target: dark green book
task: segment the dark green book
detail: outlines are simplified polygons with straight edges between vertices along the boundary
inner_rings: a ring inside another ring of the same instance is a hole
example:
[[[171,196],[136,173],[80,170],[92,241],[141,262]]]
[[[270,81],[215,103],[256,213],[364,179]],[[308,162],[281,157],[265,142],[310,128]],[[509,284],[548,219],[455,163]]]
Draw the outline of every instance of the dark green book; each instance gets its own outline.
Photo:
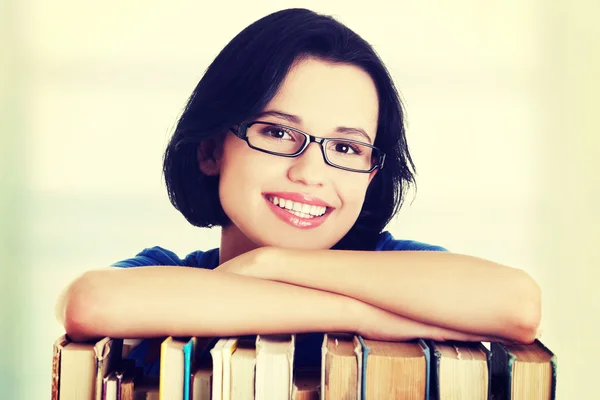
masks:
[[[492,391],[494,399],[518,400],[523,399],[534,399],[555,400],[556,394],[557,368],[557,359],[553,352],[536,339],[533,344],[525,344],[505,345],[498,343],[491,343],[492,361]]]
[[[430,383],[430,389],[431,399],[436,400],[447,398],[462,398],[472,400],[487,400],[491,398],[491,353],[481,342],[459,342],[453,341],[437,342],[428,339],[427,343],[431,350]]]

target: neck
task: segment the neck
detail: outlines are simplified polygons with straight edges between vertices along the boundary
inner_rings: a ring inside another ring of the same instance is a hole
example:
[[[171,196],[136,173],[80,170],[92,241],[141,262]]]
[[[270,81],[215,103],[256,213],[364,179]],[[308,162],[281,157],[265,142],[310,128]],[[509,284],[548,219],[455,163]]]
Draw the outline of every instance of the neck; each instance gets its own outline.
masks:
[[[239,228],[232,223],[226,227],[222,228],[221,235],[221,240],[219,252],[219,265],[220,265],[242,254],[255,249],[259,246],[248,238],[244,233],[239,230]]]

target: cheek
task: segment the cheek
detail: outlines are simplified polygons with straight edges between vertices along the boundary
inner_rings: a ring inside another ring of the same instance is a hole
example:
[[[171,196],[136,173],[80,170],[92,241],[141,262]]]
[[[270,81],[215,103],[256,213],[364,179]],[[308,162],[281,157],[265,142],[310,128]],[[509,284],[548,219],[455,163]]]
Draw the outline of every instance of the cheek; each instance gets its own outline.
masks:
[[[253,209],[263,201],[260,191],[265,190],[267,182],[277,181],[275,173],[281,169],[273,166],[278,160],[272,160],[273,156],[258,152],[247,147],[245,143],[240,141],[242,146],[234,142],[224,148],[223,161],[220,173],[219,193],[222,205],[229,218],[236,220],[241,218],[245,220],[253,216],[248,214],[246,210]]]
[[[344,207],[353,211],[358,215],[363,205],[369,182],[368,178],[365,174],[364,177],[362,175],[358,177],[346,177],[338,179],[338,192],[342,200]]]

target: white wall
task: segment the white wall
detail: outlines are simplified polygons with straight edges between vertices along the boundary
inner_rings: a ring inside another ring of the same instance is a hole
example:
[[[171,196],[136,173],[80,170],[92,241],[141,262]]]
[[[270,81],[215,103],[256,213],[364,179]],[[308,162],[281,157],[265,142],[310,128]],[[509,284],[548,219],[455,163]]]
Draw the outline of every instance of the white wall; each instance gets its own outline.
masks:
[[[49,392],[51,345],[62,329],[54,320],[52,307],[59,288],[77,273],[131,256],[146,246],[161,245],[183,255],[194,250],[217,247],[219,232],[192,228],[169,204],[160,175],[162,152],[184,102],[212,59],[229,40],[249,23],[277,9],[298,5],[333,14],[373,44],[389,68],[406,104],[409,142],[418,170],[418,193],[389,228],[396,236],[429,242],[525,269],[538,280],[544,291],[544,340],[559,356],[559,398],[580,398],[594,386],[577,384],[595,377],[583,367],[585,346],[594,346],[589,317],[598,311],[598,297],[594,294],[592,279],[600,276],[587,267],[599,259],[590,250],[578,248],[578,240],[591,248],[599,237],[584,236],[598,231],[591,223],[599,188],[596,173],[589,169],[595,137],[584,135],[599,126],[589,115],[588,83],[598,69],[598,50],[589,53],[600,31],[592,25],[593,2],[584,9],[534,0],[491,4],[473,0],[422,2],[371,2],[353,5],[343,1],[255,2],[232,5],[225,2],[159,2],[137,1],[12,1],[10,10],[14,75],[21,118],[18,123],[23,140],[14,146],[21,151],[27,182],[21,189],[27,197],[26,258],[31,268],[19,272],[22,286],[21,340],[29,343],[19,351],[18,379],[32,385],[20,387],[21,399],[44,398]]]

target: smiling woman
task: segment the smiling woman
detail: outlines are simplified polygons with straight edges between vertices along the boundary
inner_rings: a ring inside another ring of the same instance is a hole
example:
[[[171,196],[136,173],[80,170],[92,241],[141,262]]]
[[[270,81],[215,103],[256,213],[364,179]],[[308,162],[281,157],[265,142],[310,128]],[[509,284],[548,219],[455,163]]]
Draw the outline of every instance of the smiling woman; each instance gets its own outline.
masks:
[[[252,124],[246,131],[247,144],[231,132],[226,135],[217,157],[207,162],[217,164],[216,168],[211,164],[206,172],[220,175],[219,192],[222,207],[233,223],[223,228],[221,249],[225,252],[239,253],[236,247],[254,243],[257,247],[268,246],[320,249],[332,247],[346,235],[359,216],[368,186],[378,170],[371,168],[371,158],[367,157],[369,173],[353,173],[340,168],[333,168],[325,162],[324,155],[332,162],[339,161],[345,166],[357,166],[355,159],[364,160],[364,155],[353,155],[335,150],[341,139],[352,139],[364,148],[376,139],[378,112],[377,92],[370,76],[359,68],[352,65],[336,64],[313,58],[305,58],[293,66],[274,97],[266,106],[265,110],[283,110],[269,113],[260,118],[265,122],[294,124],[296,128],[316,133],[327,140],[337,139],[338,143],[322,141],[325,151],[298,131],[284,138],[269,139],[265,132],[265,125]],[[281,208],[271,207],[264,197],[284,192],[290,194],[277,196],[295,203],[300,209],[308,196],[328,207],[327,213],[315,221],[293,215]],[[356,126],[366,133],[366,138],[356,129],[339,129],[343,126]],[[274,152],[295,155],[294,157],[273,157]],[[254,150],[251,146],[270,150],[271,154]],[[279,218],[283,218],[288,224],[281,225]],[[266,131],[269,136],[273,136],[272,129]],[[305,228],[321,228],[296,230],[298,226]],[[243,235],[248,240],[239,241]]]
[[[401,207],[406,189],[414,182],[414,167],[406,143],[403,112],[396,89],[383,63],[368,43],[335,19],[303,9],[289,9],[270,14],[241,31],[217,56],[192,94],[165,152],[164,173],[171,202],[195,227],[222,227],[220,248],[194,251],[183,259],[161,247],[146,248],[134,257],[114,263],[114,268],[87,272],[68,286],[57,308],[68,334],[77,340],[100,336],[148,338],[158,336],[220,336],[269,333],[347,331],[378,339],[428,338],[466,340],[504,339],[509,341],[532,342],[540,320],[540,287],[524,271],[466,255],[453,254],[438,246],[394,238],[384,228]],[[191,303],[197,307],[193,317],[183,310]]]

